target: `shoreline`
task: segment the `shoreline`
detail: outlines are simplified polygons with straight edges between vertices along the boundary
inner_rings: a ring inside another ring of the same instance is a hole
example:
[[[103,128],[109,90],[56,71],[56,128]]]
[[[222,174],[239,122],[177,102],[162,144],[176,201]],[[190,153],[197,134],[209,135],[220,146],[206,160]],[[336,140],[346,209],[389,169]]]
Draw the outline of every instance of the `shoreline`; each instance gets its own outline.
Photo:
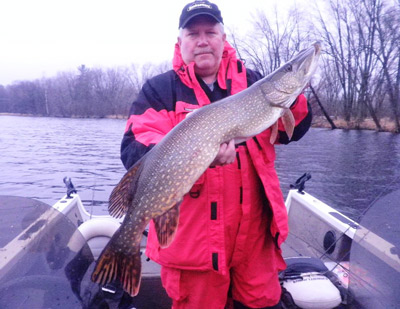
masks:
[[[36,114],[31,114],[13,113],[0,113],[0,116],[9,116],[28,117],[34,117],[47,118],[45,117],[52,118],[62,118],[81,119],[123,119],[127,120],[128,118],[127,116],[123,115],[108,115],[103,117],[97,116],[67,116],[61,116],[51,115],[51,116]]]
[[[388,118],[381,118],[380,123],[383,130],[377,130],[375,124],[371,118],[367,118],[361,122],[359,122],[352,120],[349,122],[344,121],[344,119],[340,118],[333,118],[332,120],[336,126],[336,129],[347,130],[366,130],[380,132],[386,132],[395,134],[399,134],[395,130],[395,125],[393,121]],[[102,117],[90,116],[86,117],[76,116],[67,117],[61,116],[50,116],[30,114],[12,113],[0,113],[0,116],[7,116],[30,117],[47,117],[60,118],[83,119],[116,119],[127,120],[127,116],[123,115],[109,115]],[[313,116],[311,127],[314,128],[322,128],[331,129],[329,122],[322,116]]]
[[[336,127],[336,129],[349,130],[366,130],[380,132],[387,132],[395,134],[399,134],[396,131],[395,123],[387,117],[380,119],[381,130],[377,129],[375,124],[371,118],[367,118],[361,122],[359,122],[353,119],[349,122],[347,122],[341,118],[333,118],[332,116],[332,120]],[[318,128],[324,128],[331,129],[331,125],[328,122],[325,117],[321,116],[313,116],[311,127]]]

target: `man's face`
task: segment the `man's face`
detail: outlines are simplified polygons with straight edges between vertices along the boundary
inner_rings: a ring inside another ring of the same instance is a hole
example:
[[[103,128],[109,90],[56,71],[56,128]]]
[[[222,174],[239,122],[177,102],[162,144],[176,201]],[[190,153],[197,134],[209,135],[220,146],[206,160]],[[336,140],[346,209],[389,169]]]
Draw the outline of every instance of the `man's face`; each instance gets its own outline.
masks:
[[[213,19],[207,16],[199,16],[193,18],[186,27],[182,30],[181,35],[178,39],[178,43],[180,47],[183,60],[187,65],[193,61],[195,62],[195,72],[201,76],[199,77],[207,77],[218,72],[218,70],[222,56],[226,35],[222,31],[222,27]]]

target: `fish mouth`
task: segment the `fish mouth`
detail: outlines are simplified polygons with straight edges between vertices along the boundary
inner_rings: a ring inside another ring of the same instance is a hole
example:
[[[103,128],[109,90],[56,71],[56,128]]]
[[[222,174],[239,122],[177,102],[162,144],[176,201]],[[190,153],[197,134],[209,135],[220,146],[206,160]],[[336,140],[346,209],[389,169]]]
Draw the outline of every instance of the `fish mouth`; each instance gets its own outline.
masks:
[[[302,50],[295,61],[299,63],[298,70],[304,72],[304,75],[306,78],[312,75],[315,71],[317,67],[319,57],[322,50],[321,44],[319,41],[315,41],[309,48]]]
[[[322,45],[320,41],[317,41],[313,43],[312,46],[314,46],[315,50],[315,55],[319,55],[322,49]]]
[[[302,50],[289,61],[292,65],[294,69],[296,78],[295,76],[293,79],[298,81],[292,83],[298,87],[298,91],[292,92],[293,89],[290,88],[286,89],[286,86],[280,87],[278,90],[279,83],[275,84],[275,89],[285,96],[289,95],[290,99],[289,100],[291,103],[293,100],[292,94],[294,93],[296,97],[301,93],[309,82],[312,76],[316,70],[318,66],[318,62],[321,51],[322,50],[320,42],[315,42],[307,48]]]

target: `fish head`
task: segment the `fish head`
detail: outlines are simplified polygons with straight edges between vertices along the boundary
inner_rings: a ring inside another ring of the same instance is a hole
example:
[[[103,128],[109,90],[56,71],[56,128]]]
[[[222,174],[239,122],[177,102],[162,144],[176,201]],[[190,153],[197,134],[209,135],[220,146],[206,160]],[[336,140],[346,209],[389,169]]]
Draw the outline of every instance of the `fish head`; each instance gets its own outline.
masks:
[[[260,84],[261,89],[265,96],[269,100],[272,105],[288,108],[308,84],[318,65],[318,62],[321,51],[321,42],[315,42],[309,47],[300,51],[291,59],[286,63],[263,79]]]

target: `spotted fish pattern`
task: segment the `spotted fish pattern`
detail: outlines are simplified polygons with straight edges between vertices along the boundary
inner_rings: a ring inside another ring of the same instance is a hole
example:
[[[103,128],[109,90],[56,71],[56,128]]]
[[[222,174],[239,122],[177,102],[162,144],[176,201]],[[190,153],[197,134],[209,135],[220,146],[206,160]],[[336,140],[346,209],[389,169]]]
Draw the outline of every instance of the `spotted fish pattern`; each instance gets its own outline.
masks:
[[[294,119],[289,108],[308,83],[317,66],[321,48],[320,43],[316,42],[310,47],[301,51],[283,66],[243,91],[239,93],[198,109],[172,129],[167,135],[132,167],[130,168],[110,195],[109,211],[112,216],[119,217],[125,216],[121,226],[104,249],[96,264],[92,277],[93,281],[104,285],[118,279],[122,284],[124,290],[134,297],[139,292],[141,273],[140,246],[143,230],[153,218],[159,242],[161,247],[167,247],[172,242],[179,223],[179,207],[183,197],[214,160],[222,143],[235,139],[236,144],[252,137],[273,126],[270,142],[274,142],[277,135],[277,121],[281,116],[289,137],[294,129]]]

